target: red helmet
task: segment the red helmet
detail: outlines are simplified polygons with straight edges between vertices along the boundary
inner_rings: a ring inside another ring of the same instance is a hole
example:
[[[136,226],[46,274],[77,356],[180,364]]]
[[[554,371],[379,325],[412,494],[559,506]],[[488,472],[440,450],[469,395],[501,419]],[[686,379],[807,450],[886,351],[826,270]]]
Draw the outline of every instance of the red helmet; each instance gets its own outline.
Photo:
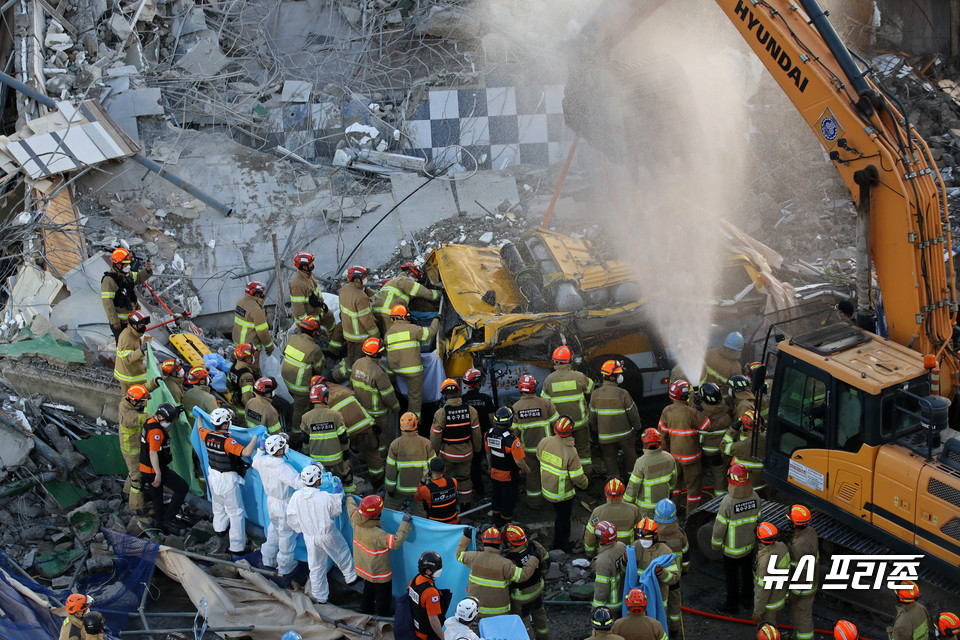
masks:
[[[761,362],[751,362],[746,364],[742,368],[742,373],[751,379],[757,370],[763,366]]]
[[[455,392],[459,395],[461,390],[460,385],[456,380],[451,378],[447,378],[442,382],[441,387],[441,393],[445,393],[448,391]]]
[[[571,417],[566,415],[561,415],[556,421],[553,426],[555,434],[562,437],[568,437],[572,436],[574,429],[574,423]]]
[[[690,384],[685,380],[677,380],[669,385],[668,392],[670,399],[677,401],[687,401],[690,394]]]
[[[531,375],[525,375],[520,378],[518,385],[518,388],[521,393],[535,393],[537,384],[537,381],[535,377]]]
[[[558,347],[553,351],[552,358],[553,362],[560,364],[569,364],[572,357],[572,353],[569,347],[564,345]]]
[[[359,504],[359,510],[362,515],[367,518],[376,518],[380,516],[384,507],[383,499],[379,496],[374,494],[364,497]]]
[[[521,526],[515,524],[511,524],[506,527],[504,536],[510,546],[518,547],[527,543],[527,538],[525,532]]]
[[[94,599],[83,594],[74,593],[68,596],[65,605],[67,613],[73,615],[84,612],[88,610]]]
[[[502,541],[501,533],[497,528],[491,525],[486,529],[483,532],[481,536],[481,542],[490,545],[500,545]]]
[[[382,341],[378,338],[367,338],[362,345],[362,350],[364,354],[370,357],[375,357],[382,351]]]
[[[781,635],[776,626],[770,623],[765,622],[758,627],[757,638],[759,640],[780,640]]]
[[[469,386],[476,386],[480,384],[483,378],[483,374],[480,370],[475,368],[471,368],[464,373],[463,378],[463,382]]]
[[[400,319],[408,317],[410,315],[407,307],[401,304],[398,304],[393,307],[390,314],[390,318],[398,318]]]
[[[327,380],[325,376],[321,375],[315,375],[311,377],[309,386],[312,387],[319,384],[327,384]]]
[[[953,613],[948,612],[944,612],[939,614],[936,620],[936,626],[941,636],[948,638],[957,636],[960,631],[960,617]]]
[[[182,376],[183,372],[183,368],[179,359],[174,358],[163,361],[161,365],[161,370],[164,376],[169,376],[173,375]]]
[[[307,332],[312,332],[316,331],[320,328],[320,324],[318,320],[315,316],[310,315],[306,315],[300,319],[297,323],[300,328]]]
[[[190,385],[203,383],[208,380],[210,376],[209,371],[204,367],[197,366],[190,369],[186,377],[185,382]]]
[[[643,448],[648,449],[659,448],[662,443],[662,435],[656,428],[648,428],[643,431],[642,436]]]
[[[601,545],[607,545],[617,540],[617,530],[614,524],[608,521],[599,521],[594,527],[594,532],[596,536],[600,541]]]
[[[235,347],[234,354],[236,360],[245,360],[252,359],[255,353],[255,350],[252,344],[248,343],[241,343]]]
[[[742,464],[736,463],[731,465],[728,474],[728,481],[731,486],[742,486],[746,485],[750,482],[748,469]]]
[[[857,640],[859,636],[857,627],[852,622],[845,620],[839,620],[834,627],[834,636],[835,640]]]
[[[656,521],[650,518],[643,518],[636,524],[636,533],[638,538],[651,537],[657,534],[658,527]]]
[[[128,324],[133,325],[147,325],[150,321],[150,316],[146,313],[140,310],[136,310],[128,316]]]
[[[139,384],[135,384],[128,388],[125,396],[128,401],[134,404],[139,402],[146,401],[149,395],[147,388],[143,385]]]
[[[329,395],[328,386],[321,384],[313,386],[310,390],[310,399],[312,403],[323,403],[327,402]]]
[[[266,289],[266,285],[262,282],[255,280],[248,283],[245,288],[245,294],[249,296],[261,296],[265,295]]]
[[[635,588],[630,590],[625,598],[624,603],[628,611],[632,613],[645,613],[647,606],[647,598],[642,589]]]
[[[751,409],[746,411],[742,414],[740,419],[743,426],[744,430],[748,431],[752,431],[755,427],[758,421],[757,418],[757,412],[753,409]]]
[[[422,271],[415,263],[411,262],[406,262],[400,266],[400,270],[409,272],[414,279],[420,280],[422,276]]]
[[[758,525],[756,533],[758,541],[764,544],[771,544],[777,541],[779,532],[777,528],[772,523],[766,522],[762,522]]]
[[[795,504],[790,508],[789,517],[790,521],[796,526],[804,526],[809,524],[812,518],[812,515],[808,507],[801,504]]]
[[[277,386],[276,380],[271,377],[262,377],[254,382],[254,389],[255,393],[261,396],[271,394],[276,390]]]
[[[347,277],[348,281],[361,280],[366,277],[369,272],[367,268],[361,265],[354,265],[348,268]]]
[[[612,499],[620,498],[624,495],[626,487],[620,478],[614,477],[607,482],[604,488],[605,497]]]
[[[300,269],[304,267],[308,267],[313,265],[314,261],[314,256],[308,252],[302,251],[295,255],[293,262],[296,269]]]
[[[919,589],[916,583],[912,581],[906,581],[901,584],[906,585],[906,588],[901,588],[896,590],[897,597],[901,603],[911,603],[916,602],[920,594]]]
[[[623,373],[623,366],[621,361],[617,360],[609,360],[604,362],[600,370],[601,374],[606,377],[612,377]]]
[[[130,251],[124,248],[121,247],[114,249],[111,255],[111,261],[114,266],[127,262],[132,262],[132,255]]]

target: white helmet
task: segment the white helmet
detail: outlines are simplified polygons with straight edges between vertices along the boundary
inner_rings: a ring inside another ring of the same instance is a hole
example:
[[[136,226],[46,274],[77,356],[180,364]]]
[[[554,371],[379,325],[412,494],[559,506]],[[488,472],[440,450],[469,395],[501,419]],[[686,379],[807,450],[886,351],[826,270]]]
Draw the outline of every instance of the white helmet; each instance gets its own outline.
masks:
[[[275,434],[268,437],[265,442],[265,452],[272,456],[285,454],[288,447],[287,438],[285,434]]]
[[[324,469],[322,465],[314,463],[304,467],[300,474],[301,481],[306,485],[311,486],[315,485],[320,479],[324,471]]]
[[[216,427],[230,423],[232,419],[232,415],[231,411],[225,408],[217,408],[211,412],[210,417],[212,425]]]
[[[476,617],[478,613],[478,600],[473,597],[467,597],[459,602],[456,608],[455,614],[458,619],[463,622],[472,622]]]

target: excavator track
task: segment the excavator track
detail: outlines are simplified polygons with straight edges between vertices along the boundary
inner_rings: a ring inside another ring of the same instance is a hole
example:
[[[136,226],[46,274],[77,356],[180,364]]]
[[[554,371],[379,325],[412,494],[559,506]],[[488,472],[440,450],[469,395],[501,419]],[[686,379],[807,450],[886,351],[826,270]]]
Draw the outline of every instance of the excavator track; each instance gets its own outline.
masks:
[[[825,542],[834,547],[829,553],[842,553],[870,555],[896,554],[901,552],[894,550],[847,525],[820,511],[814,511],[811,524],[817,532],[822,548]],[[686,519],[685,530],[689,539],[696,542],[699,548],[710,558],[712,551],[708,548],[711,536],[710,529],[723,497],[719,496],[703,504]],[[773,524],[782,530],[788,525],[788,514],[790,505],[763,499],[761,503],[762,519]],[[922,580],[935,586],[955,593],[960,592],[960,584],[930,567],[925,562],[921,562],[919,576]],[[821,560],[825,556],[821,552]]]

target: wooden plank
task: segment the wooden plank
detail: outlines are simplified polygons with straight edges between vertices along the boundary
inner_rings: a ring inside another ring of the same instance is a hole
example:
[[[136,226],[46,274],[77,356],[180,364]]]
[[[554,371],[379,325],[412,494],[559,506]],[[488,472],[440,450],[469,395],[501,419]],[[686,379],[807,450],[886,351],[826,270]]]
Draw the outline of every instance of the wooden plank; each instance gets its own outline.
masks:
[[[62,175],[50,178],[51,186],[44,192],[33,189],[33,197],[40,203],[46,203],[41,229],[46,261],[46,268],[60,278],[88,258],[84,235],[73,200],[71,187],[62,188],[52,199],[47,200],[49,194],[54,193],[64,182]]]

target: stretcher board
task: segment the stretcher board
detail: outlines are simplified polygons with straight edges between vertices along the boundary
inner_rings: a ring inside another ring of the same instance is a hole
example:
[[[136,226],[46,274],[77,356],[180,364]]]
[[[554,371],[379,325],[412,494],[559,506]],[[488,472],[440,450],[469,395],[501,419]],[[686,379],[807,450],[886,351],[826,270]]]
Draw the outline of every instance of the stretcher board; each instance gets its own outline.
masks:
[[[191,333],[174,333],[169,336],[170,343],[175,347],[189,365],[188,369],[194,367],[205,367],[204,355],[212,353],[199,336]],[[233,400],[228,390],[221,394],[233,406]]]

